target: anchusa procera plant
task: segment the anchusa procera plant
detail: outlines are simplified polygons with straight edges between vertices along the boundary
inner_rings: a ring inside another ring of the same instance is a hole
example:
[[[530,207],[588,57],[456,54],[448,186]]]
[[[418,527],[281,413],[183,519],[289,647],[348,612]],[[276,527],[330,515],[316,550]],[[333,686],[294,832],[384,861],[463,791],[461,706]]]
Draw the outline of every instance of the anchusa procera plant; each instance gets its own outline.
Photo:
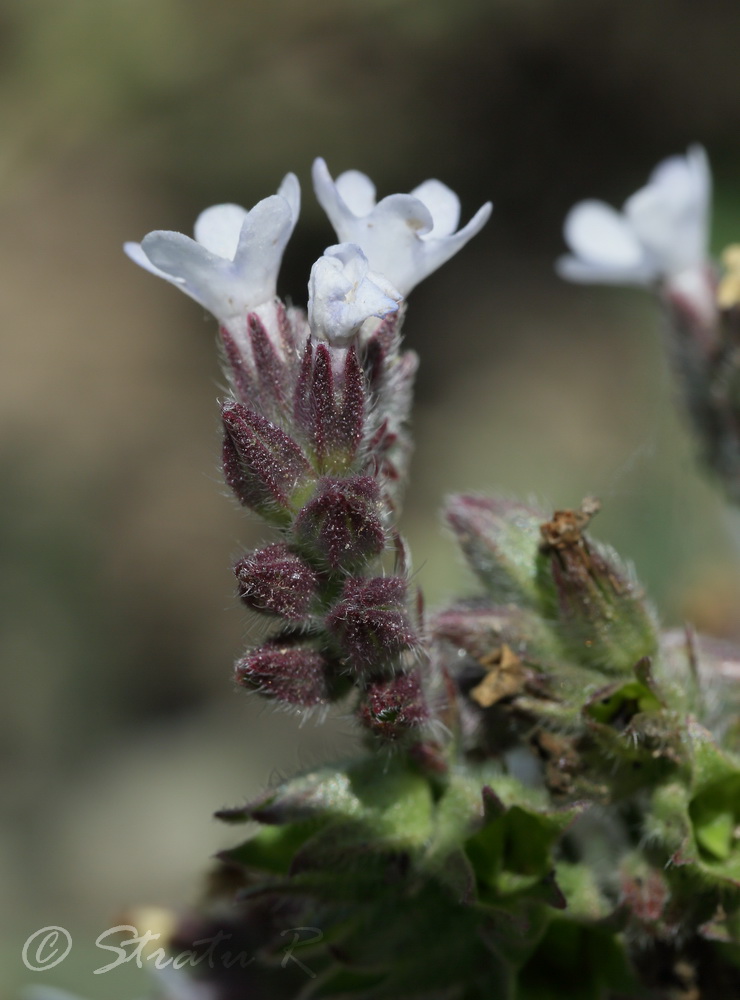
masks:
[[[576,508],[551,510],[507,499],[460,494],[447,499],[444,516],[478,582],[478,592],[425,616],[397,523],[411,450],[409,421],[416,357],[401,347],[401,325],[409,291],[479,232],[491,212],[488,204],[458,231],[459,199],[437,180],[377,202],[370,179],[353,170],[333,180],[323,160],[315,161],[313,185],[341,243],[326,249],[311,271],[306,312],[276,299],[277,268],[299,212],[299,185],[294,175],[249,212],[231,204],[210,208],[196,222],[195,238],[155,231],[126,250],[137,263],[182,288],[217,317],[230,392],[222,404],[224,477],[239,503],[273,528],[274,540],[236,560],[237,594],[271,627],[236,663],[236,683],[304,716],[338,703],[357,721],[357,755],[288,779],[253,802],[218,812],[228,824],[252,824],[246,840],[221,855],[201,910],[183,920],[169,943],[171,954],[191,955],[192,988],[202,1000],[360,1000],[729,1000],[740,995],[740,654],[685,629],[664,631],[631,568],[589,531],[600,504],[588,497]],[[710,174],[702,149],[664,162],[620,214],[595,200],[576,206],[565,224],[571,252],[557,266],[571,280],[637,283],[655,289],[668,314],[667,339],[707,459],[735,501],[740,498],[740,402],[737,397],[738,251],[730,249],[724,278],[707,257]],[[190,995],[181,981],[168,986],[174,997]]]

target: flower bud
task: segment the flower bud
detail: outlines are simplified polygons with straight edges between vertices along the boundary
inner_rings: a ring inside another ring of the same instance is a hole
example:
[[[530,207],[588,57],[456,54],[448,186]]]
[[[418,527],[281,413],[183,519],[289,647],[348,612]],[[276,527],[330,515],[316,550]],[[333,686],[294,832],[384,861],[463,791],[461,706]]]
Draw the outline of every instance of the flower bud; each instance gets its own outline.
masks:
[[[536,577],[536,559],[539,542],[539,528],[542,518],[538,511],[518,502],[495,498],[459,495],[449,498],[445,514],[470,565],[496,603],[539,607],[539,599]]]
[[[359,668],[376,667],[386,661],[391,660],[417,641],[406,607],[406,580],[401,577],[378,577],[374,578],[350,578],[346,582],[340,599],[326,619],[326,627],[338,642],[344,656]]]
[[[327,704],[330,699],[326,677],[329,661],[319,652],[306,646],[301,646],[275,639],[248,654],[235,665],[236,680],[241,685],[258,691],[264,695],[294,706],[309,707]]]
[[[248,607],[294,621],[300,621],[306,616],[319,585],[318,577],[314,570],[285,544],[276,543],[242,558],[233,566],[239,587],[239,596]]]
[[[295,373],[297,350],[307,334],[305,326],[295,311],[289,312],[280,300],[275,300],[246,316],[246,330],[242,336],[236,337],[223,326],[219,331],[227,365],[227,374],[236,399],[275,423],[282,424],[288,411]]]
[[[350,569],[358,567],[379,554],[384,549],[385,539],[381,518],[382,504],[378,483],[369,476],[357,476],[344,479],[324,477],[319,481],[315,496],[300,511],[295,523],[295,533],[298,541],[332,569]]]
[[[242,504],[254,510],[273,522],[284,523],[291,509],[296,491],[305,486],[312,477],[312,471],[302,451],[294,440],[268,420],[238,402],[227,402],[223,408],[223,420],[225,431],[223,454],[223,468],[226,481]]]
[[[627,854],[619,870],[620,901],[637,929],[650,935],[660,931],[660,923],[670,899],[670,888],[664,872],[650,865],[640,853]]]
[[[359,718],[363,725],[382,739],[391,742],[397,741],[427,721],[429,717],[429,711],[417,671],[410,673],[401,673],[390,679],[371,683],[366,690],[359,707]]]
[[[544,609],[557,617],[560,633],[566,646],[581,663],[610,675],[630,673],[639,660],[655,655],[657,644],[656,624],[639,586],[622,565],[614,552],[596,544],[585,535],[584,529],[599,507],[598,501],[590,498],[583,502],[581,509],[556,511],[552,519],[541,526],[540,578],[544,600],[553,606]]]
[[[506,644],[521,658],[541,668],[561,669],[563,656],[557,639],[547,623],[533,611],[509,605],[495,606],[480,602],[467,602],[458,604],[437,613],[430,623],[433,634],[438,638],[465,652],[474,660],[480,662],[487,660],[491,653]]]
[[[365,377],[360,366],[355,345],[344,351],[309,340],[305,347],[293,396],[293,418],[313,456],[317,468],[324,473],[341,472],[351,467],[363,440],[366,409],[368,405]]]
[[[368,386],[374,402],[368,413],[368,431],[366,447],[366,468],[382,479],[384,490],[396,505],[400,505],[405,484],[408,477],[408,468],[413,446],[409,425],[415,375],[418,367],[418,357],[411,351],[400,352],[400,339],[397,321],[392,317],[383,321],[372,334],[365,346],[363,363]]]

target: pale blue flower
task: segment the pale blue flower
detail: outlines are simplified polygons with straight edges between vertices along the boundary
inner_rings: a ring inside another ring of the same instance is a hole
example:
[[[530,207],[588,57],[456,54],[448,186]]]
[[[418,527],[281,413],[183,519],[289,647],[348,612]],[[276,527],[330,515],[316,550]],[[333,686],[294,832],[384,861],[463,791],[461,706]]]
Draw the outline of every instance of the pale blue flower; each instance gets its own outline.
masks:
[[[145,236],[141,243],[125,243],[124,248],[129,257],[142,267],[174,284],[214,315],[221,324],[236,333],[244,332],[247,313],[275,299],[277,278],[284,250],[295,226],[300,211],[300,186],[294,174],[288,173],[277,193],[261,201],[250,211],[233,204],[217,205],[203,211],[195,222],[194,239],[176,232],[154,231]]]
[[[685,298],[705,317],[713,311],[712,289],[708,274],[708,252],[711,176],[706,154],[701,146],[692,146],[685,156],[674,156],[660,163],[651,174],[648,184],[629,198],[620,212],[599,200],[586,200],[573,207],[564,221],[564,235],[572,253],[559,259],[556,266],[560,276],[575,282],[646,285],[664,283],[667,290]]]
[[[357,171],[348,171],[333,180],[323,159],[318,158],[313,164],[313,180],[317,198],[325,211],[341,243],[357,244],[366,256],[371,271],[384,276],[404,297],[420,282],[449,259],[480,231],[491,214],[492,206],[488,203],[481,207],[465,227],[456,232],[460,211],[459,199],[453,191],[437,180],[427,180],[409,194],[395,194],[384,198],[376,204],[374,184],[367,176]]]

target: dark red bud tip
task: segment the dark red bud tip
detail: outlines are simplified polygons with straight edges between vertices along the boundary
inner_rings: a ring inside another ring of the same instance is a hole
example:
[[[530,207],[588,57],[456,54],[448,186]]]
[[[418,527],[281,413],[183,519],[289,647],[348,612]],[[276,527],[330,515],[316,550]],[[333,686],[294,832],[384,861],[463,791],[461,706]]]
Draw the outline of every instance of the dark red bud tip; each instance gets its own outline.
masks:
[[[359,707],[359,718],[364,726],[387,742],[395,742],[408,735],[429,719],[429,710],[422,689],[418,673],[409,673],[399,674],[389,680],[376,682],[368,686]]]
[[[637,874],[625,871],[621,872],[621,891],[622,901],[628,908],[636,919],[644,924],[652,924],[658,921],[663,914],[670,895],[667,883],[662,873],[654,869],[648,869]]]
[[[235,668],[237,682],[264,695],[294,706],[308,707],[326,704],[330,701],[326,681],[327,661],[321,653],[309,648],[286,644],[276,641],[267,643],[236,663]]]
[[[401,577],[379,577],[367,579],[350,579],[346,581],[340,600],[326,619],[326,627],[338,643],[344,655],[353,665],[363,668],[374,668],[395,657],[418,642],[406,608],[406,580]]]
[[[242,558],[233,567],[238,582],[240,599],[251,608],[293,621],[300,621],[306,616],[319,585],[316,573],[284,543],[276,543]]]
[[[351,569],[359,566],[380,554],[384,547],[385,539],[381,517],[383,506],[377,481],[367,476],[354,476],[346,479],[323,477],[319,482],[315,496],[299,513],[295,523],[295,534],[300,544],[305,546],[332,569]]]

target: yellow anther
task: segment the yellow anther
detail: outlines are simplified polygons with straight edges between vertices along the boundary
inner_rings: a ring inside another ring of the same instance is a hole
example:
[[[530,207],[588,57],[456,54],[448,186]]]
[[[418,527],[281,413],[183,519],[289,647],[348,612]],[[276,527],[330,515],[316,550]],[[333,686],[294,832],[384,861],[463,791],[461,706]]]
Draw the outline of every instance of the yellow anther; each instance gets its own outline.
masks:
[[[740,244],[731,244],[723,252],[721,257],[725,272],[719,283],[717,291],[717,301],[720,309],[730,309],[740,304]]]

